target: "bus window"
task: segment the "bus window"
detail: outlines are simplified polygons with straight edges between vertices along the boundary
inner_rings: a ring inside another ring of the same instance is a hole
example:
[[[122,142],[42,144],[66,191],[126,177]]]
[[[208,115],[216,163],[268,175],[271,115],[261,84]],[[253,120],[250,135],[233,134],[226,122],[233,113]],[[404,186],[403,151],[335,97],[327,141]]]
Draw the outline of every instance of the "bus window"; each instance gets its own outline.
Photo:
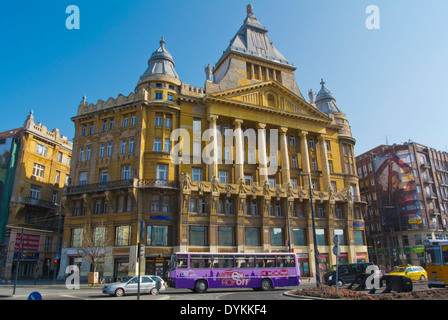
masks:
[[[177,256],[176,263],[177,261],[177,268],[188,268],[188,257],[186,256]]]
[[[199,269],[207,268],[207,269],[211,267],[212,263],[211,262],[211,257],[198,255],[200,256],[198,256],[192,255],[190,258],[190,267],[193,268],[201,268]]]
[[[286,267],[295,267],[295,257],[293,256],[287,256],[285,257],[286,263]]]
[[[213,257],[213,268],[233,268],[235,267],[234,256],[218,255]]]
[[[279,257],[277,257],[276,261],[276,265],[278,268],[282,268],[286,267],[286,261],[285,257],[281,256]]]
[[[257,256],[256,260],[257,264],[256,262],[258,268],[274,268],[275,266],[275,262],[274,257],[268,256]]]
[[[442,246],[442,255],[443,261],[440,261],[445,264],[448,263],[448,246]]]
[[[236,257],[236,267],[239,268],[249,268],[249,264],[250,263],[246,262],[246,258],[244,257]]]

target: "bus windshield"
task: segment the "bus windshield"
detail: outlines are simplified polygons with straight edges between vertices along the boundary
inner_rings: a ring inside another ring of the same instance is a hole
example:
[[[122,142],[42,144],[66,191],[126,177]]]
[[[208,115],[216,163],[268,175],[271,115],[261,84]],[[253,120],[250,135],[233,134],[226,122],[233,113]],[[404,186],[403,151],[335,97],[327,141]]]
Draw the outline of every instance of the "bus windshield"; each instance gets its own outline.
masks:
[[[440,247],[427,247],[426,250],[426,255],[427,261],[425,262],[429,265],[439,265],[443,263],[442,258]]]

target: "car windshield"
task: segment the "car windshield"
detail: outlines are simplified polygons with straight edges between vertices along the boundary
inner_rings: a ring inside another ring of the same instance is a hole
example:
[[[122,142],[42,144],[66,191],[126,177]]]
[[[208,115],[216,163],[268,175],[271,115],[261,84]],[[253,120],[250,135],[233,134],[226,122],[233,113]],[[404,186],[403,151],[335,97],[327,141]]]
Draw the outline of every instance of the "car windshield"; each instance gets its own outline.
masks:
[[[120,282],[124,283],[127,282],[133,278],[135,277],[133,276],[129,276],[125,278]]]
[[[329,270],[329,272],[335,272],[336,271],[336,267],[334,264]]]
[[[403,272],[407,269],[400,267],[396,268],[392,271],[395,272]]]

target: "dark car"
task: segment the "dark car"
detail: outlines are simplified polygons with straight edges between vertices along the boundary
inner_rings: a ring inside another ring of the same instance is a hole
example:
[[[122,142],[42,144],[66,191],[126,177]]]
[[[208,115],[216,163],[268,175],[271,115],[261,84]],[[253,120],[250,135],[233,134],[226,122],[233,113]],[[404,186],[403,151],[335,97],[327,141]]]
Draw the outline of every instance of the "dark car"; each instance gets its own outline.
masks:
[[[374,264],[371,262],[365,262],[363,263],[341,264],[338,265],[338,281],[339,285],[348,284],[352,283],[356,279],[358,275],[366,273],[367,267]],[[336,265],[333,265],[330,269],[324,276],[324,283],[328,285],[336,285]]]

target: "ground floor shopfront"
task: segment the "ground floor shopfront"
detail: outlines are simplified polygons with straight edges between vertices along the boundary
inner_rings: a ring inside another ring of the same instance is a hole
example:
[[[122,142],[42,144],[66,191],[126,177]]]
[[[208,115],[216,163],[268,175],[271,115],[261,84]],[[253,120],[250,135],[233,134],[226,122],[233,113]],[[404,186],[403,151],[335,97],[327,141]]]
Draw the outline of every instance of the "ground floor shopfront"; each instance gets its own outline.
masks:
[[[6,234],[7,234],[0,257],[0,279],[11,280],[15,278],[16,274],[18,279],[40,279],[44,278],[53,279],[55,265],[54,261],[56,256],[56,235],[54,232],[36,229],[9,227],[8,225]]]
[[[111,247],[106,249],[106,256],[103,263],[97,265],[96,270],[88,263],[86,259],[79,255],[78,250],[74,248],[63,249],[61,256],[61,270],[57,279],[63,279],[68,275],[64,272],[69,265],[76,265],[79,269],[80,281],[87,281],[89,272],[99,272],[99,276],[106,282],[113,282],[131,276],[137,275],[138,271],[137,252],[137,246],[130,246],[126,247]],[[168,277],[170,260],[173,253],[176,252],[174,247],[164,248],[159,248],[147,247],[145,251],[145,255],[140,264],[140,273],[144,274],[157,275],[166,280]],[[297,247],[292,249],[297,255],[300,272],[302,277],[314,277],[316,268],[314,251],[312,247]],[[342,251],[338,258],[338,263],[345,263],[368,262],[368,257],[366,250],[366,246],[343,246]],[[336,258],[332,252],[330,246],[319,246],[319,268],[321,273],[328,271],[330,267],[336,263]],[[189,247],[185,252],[199,252],[226,253],[238,252],[236,247],[215,248],[212,252],[209,247]],[[274,252],[288,252],[287,247],[275,248],[268,251],[253,247],[244,251],[247,253]]]

